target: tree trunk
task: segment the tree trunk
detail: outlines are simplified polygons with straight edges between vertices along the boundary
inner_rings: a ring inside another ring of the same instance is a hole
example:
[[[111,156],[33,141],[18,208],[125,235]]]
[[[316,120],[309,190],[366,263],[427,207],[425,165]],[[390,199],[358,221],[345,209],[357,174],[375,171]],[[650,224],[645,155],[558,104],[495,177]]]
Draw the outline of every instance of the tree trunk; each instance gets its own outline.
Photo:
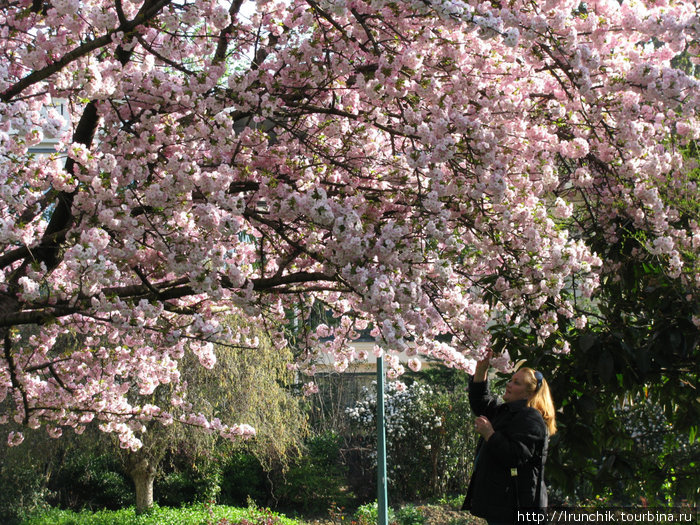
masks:
[[[140,514],[149,510],[153,504],[153,484],[155,476],[155,468],[148,459],[143,459],[132,464],[129,473],[134,483],[136,495],[136,513]]]

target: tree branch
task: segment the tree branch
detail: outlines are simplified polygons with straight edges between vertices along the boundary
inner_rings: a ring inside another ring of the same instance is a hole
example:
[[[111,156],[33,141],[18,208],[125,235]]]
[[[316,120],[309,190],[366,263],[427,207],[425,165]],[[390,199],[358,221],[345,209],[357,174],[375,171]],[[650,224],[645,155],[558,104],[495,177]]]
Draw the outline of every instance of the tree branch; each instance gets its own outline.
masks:
[[[24,408],[24,413],[23,424],[28,423],[29,413],[30,409],[26,392],[22,385],[19,381],[16,374],[14,359],[12,353],[12,345],[10,331],[5,329],[4,338],[4,356],[7,362],[11,382],[12,386],[20,392]]]
[[[119,32],[129,33],[138,26],[143,24],[154,16],[173,0],[160,0],[150,5],[146,2],[139,13],[130,21],[116,28],[102,36],[89,41],[68,52],[59,60],[42,69],[34,71],[21,79],[0,94],[0,101],[7,102],[30,86],[46,79],[71,63],[86,55],[111,43],[113,35]]]
[[[196,290],[189,285],[187,278],[181,278],[167,283],[134,285],[104,288],[96,296],[86,297],[70,305],[64,304],[17,312],[10,312],[0,316],[0,328],[31,324],[43,324],[59,318],[79,313],[85,313],[89,307],[93,298],[103,295],[107,297],[117,297],[123,300],[136,301],[142,299],[155,299],[161,302],[188,297],[197,294]],[[253,290],[259,292],[280,291],[286,293],[294,293],[299,291],[279,290],[290,285],[317,282],[323,282],[332,283],[337,281],[334,277],[321,272],[297,272],[292,274],[276,275],[272,277],[251,279]],[[226,277],[222,277],[220,283],[224,288],[231,289],[236,288]],[[329,289],[325,286],[318,289]]]
[[[244,0],[234,0],[231,5],[229,12],[231,19],[231,23],[225,28],[221,32],[218,39],[217,48],[214,55],[213,64],[217,64],[223,61],[225,58],[228,47],[228,40],[233,31],[234,26],[234,20],[237,16]]]

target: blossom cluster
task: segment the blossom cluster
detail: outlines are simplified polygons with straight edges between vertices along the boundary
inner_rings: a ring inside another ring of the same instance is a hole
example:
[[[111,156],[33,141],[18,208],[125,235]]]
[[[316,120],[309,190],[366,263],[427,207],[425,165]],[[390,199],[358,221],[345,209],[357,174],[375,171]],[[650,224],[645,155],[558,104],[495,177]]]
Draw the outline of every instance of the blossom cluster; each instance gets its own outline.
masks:
[[[443,424],[441,418],[436,414],[426,416],[425,403],[427,398],[433,391],[429,386],[422,383],[415,382],[408,385],[398,382],[388,382],[384,396],[386,433],[388,442],[401,440],[409,436],[422,436],[427,443],[428,430],[438,428]],[[369,432],[376,431],[376,414],[377,394],[375,385],[372,389],[363,387],[360,399],[353,405],[346,409],[346,413],[351,423]],[[416,425],[427,432],[414,433]],[[415,444],[420,447],[420,442]]]
[[[192,351],[204,367],[216,367],[216,342],[254,347],[245,334],[223,327],[222,316],[229,312],[269,328],[280,347],[291,340],[283,327],[292,316],[299,359],[291,366],[311,376],[324,353],[340,372],[360,358],[351,343],[369,329],[394,378],[403,370],[391,355],[406,352],[414,369],[427,357],[469,372],[490,343],[494,322],[523,323],[544,342],[571,326],[583,329],[590,318],[579,299],[594,298],[601,280],[615,277],[614,268],[580,232],[595,231],[610,245],[633,227],[640,242],[630,257],[651,258],[697,302],[700,236],[697,217],[687,221],[685,203],[697,201],[697,161],[683,154],[700,136],[698,79],[672,64],[682,51],[697,63],[700,26],[696,4],[688,0],[511,1],[500,6],[469,0],[416,0],[399,4],[390,0],[256,1],[251,12],[237,12],[238,2],[153,3],[61,0],[44,11],[25,1],[3,4],[0,10],[0,331],[5,346],[0,358],[0,405],[9,419],[57,434],[64,426],[79,430],[94,419],[134,448],[145,416],[137,399],[172,384],[172,396],[148,417],[171,421],[170,405],[191,413],[180,371],[184,352]],[[250,430],[187,417],[183,420],[233,437],[250,435]],[[314,330],[311,319],[319,309],[328,310],[334,321]],[[56,151],[35,149],[48,136]],[[65,118],[53,109],[61,102],[66,109]],[[553,350],[567,351],[560,340]]]
[[[406,459],[406,453],[411,458],[425,458],[425,454],[437,452],[444,456],[450,455],[449,446],[445,443],[440,451],[432,451],[433,444],[441,443],[439,437],[444,431],[444,415],[437,404],[433,402],[435,393],[430,386],[417,382],[407,385],[397,382],[391,382],[386,385],[384,396],[385,415],[384,419],[387,444],[387,474],[391,485],[398,487],[409,476],[414,462]],[[353,429],[358,435],[369,437],[370,450],[369,457],[376,464],[377,457],[376,448],[371,445],[375,440],[377,430],[376,395],[376,384],[371,388],[364,387],[360,398],[345,411]]]

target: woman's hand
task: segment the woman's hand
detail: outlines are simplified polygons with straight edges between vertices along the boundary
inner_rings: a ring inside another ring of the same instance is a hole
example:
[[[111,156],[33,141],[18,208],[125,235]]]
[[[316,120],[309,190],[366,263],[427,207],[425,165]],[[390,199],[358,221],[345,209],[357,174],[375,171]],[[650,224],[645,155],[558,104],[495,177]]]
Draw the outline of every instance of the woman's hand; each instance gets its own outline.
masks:
[[[490,360],[492,356],[492,351],[488,350],[483,360],[478,361],[475,370],[474,377],[473,381],[477,383],[486,381],[488,371],[490,364]]]
[[[494,430],[489,420],[485,416],[480,416],[475,419],[475,428],[476,432],[484,438],[487,442],[494,433]]]

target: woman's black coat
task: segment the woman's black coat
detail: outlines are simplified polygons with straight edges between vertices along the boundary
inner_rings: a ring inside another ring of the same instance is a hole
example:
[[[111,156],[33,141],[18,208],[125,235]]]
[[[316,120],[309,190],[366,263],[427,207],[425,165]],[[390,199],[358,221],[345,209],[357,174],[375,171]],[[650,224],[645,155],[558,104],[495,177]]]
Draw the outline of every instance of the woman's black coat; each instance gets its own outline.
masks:
[[[547,505],[547,494],[544,482],[544,467],[547,453],[548,433],[546,425],[539,411],[527,405],[527,399],[500,404],[489,392],[487,382],[469,382],[469,396],[471,407],[476,416],[484,416],[489,419],[495,432],[488,440],[480,439],[477,448],[474,468],[462,510],[468,510],[474,515],[496,522],[515,523],[517,510],[544,512]]]

